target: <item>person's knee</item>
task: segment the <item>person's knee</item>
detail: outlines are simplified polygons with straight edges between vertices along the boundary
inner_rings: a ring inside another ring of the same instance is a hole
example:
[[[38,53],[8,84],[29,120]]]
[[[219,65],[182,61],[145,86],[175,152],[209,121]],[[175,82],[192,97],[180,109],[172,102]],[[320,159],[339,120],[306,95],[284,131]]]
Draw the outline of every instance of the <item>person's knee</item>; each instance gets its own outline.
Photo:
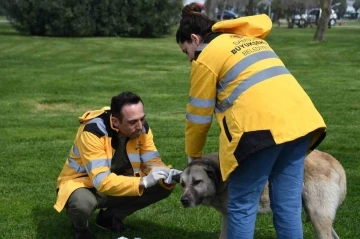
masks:
[[[82,189],[77,189],[79,190],[74,191],[71,196],[70,196],[66,206],[68,211],[69,211],[73,214],[80,214],[85,216],[89,216],[97,205],[97,201],[96,198],[89,190],[85,189],[81,190]]]
[[[78,212],[80,214],[81,214],[85,215],[90,216],[94,209],[96,204],[96,201],[95,203],[91,200],[90,200],[83,198],[81,200],[80,198],[77,202],[73,203],[71,208],[69,208],[70,210]]]

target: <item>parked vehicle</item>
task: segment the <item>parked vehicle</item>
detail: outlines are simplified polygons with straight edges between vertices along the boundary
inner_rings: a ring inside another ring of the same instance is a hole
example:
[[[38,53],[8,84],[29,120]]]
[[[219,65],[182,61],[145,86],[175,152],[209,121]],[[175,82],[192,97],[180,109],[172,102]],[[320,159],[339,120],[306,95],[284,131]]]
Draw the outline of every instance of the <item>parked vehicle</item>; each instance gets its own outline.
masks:
[[[293,27],[295,25],[301,28],[305,28],[310,25],[310,26],[317,25],[319,19],[321,15],[322,9],[320,8],[312,8],[314,9],[309,9],[304,12],[306,13],[301,14],[297,14],[293,16],[290,24],[289,27]],[[331,12],[328,26],[330,27],[335,25],[336,24],[337,16],[336,12],[332,9],[331,8]]]
[[[299,26],[297,27],[302,27],[306,26],[307,20],[307,15],[305,14],[296,14],[292,16],[290,21],[289,23],[289,27],[291,28],[295,26],[293,25]]]
[[[355,12],[346,12],[343,16],[344,19],[358,19],[360,15],[359,13]]]
[[[234,12],[230,10],[224,10],[223,17],[223,19],[222,20],[235,19],[239,17],[239,15]],[[217,16],[217,20],[221,20],[221,16],[222,11],[217,11],[216,16]]]

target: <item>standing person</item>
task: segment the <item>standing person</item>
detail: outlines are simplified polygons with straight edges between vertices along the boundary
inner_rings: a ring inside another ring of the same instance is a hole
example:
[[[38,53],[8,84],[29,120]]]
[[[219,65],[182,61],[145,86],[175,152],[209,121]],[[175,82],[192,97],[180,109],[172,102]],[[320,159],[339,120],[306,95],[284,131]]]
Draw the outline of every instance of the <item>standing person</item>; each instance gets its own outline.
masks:
[[[182,18],[176,34],[176,41],[181,49],[187,56],[192,65],[190,80],[189,101],[187,105],[185,144],[189,162],[201,156],[214,113],[220,126],[219,149],[220,166],[223,180],[229,179],[228,224],[228,239],[243,238],[249,239],[254,237],[254,230],[259,199],[265,184],[269,179],[271,207],[278,239],[303,239],[301,216],[301,197],[305,156],[319,144],[325,136],[325,123],[308,96],[268,44],[263,38],[268,34],[272,26],[271,20],[265,15],[250,16],[232,20],[216,22],[209,19],[203,14],[197,4],[193,3],[185,6],[182,11]]]
[[[90,111],[79,117],[80,125],[68,157],[57,181],[58,196],[54,207],[59,213],[65,207],[68,216],[73,224],[75,238],[88,239],[93,238],[88,225],[88,220],[93,211],[98,208],[106,208],[105,210],[101,209],[96,219],[96,225],[102,228],[122,232],[125,228],[123,221],[126,217],[138,210],[163,199],[170,195],[174,186],[170,183],[166,184],[163,180],[168,178],[169,174],[173,175],[180,172],[163,163],[153,141],[152,131],[146,121],[143,102],[139,96],[130,92],[123,92],[111,99],[111,108],[106,107],[100,110]]]

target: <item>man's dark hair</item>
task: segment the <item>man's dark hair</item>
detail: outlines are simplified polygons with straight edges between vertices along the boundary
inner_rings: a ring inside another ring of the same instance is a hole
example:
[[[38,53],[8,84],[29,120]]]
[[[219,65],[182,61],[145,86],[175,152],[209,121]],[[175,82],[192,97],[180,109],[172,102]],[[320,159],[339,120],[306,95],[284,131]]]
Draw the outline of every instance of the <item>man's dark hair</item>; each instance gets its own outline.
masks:
[[[141,98],[137,95],[131,92],[123,92],[116,96],[112,97],[111,104],[111,112],[112,116],[116,117],[120,119],[121,122],[122,120],[122,114],[121,114],[123,106],[129,104],[138,104],[140,101],[143,105],[143,102]]]

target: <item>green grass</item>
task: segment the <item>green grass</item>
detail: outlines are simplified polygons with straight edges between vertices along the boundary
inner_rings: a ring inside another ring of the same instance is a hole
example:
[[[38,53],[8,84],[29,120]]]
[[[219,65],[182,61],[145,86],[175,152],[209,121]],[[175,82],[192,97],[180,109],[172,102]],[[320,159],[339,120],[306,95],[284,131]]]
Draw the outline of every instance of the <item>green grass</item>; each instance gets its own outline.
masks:
[[[354,27],[360,27],[360,21],[359,19],[355,20],[341,19],[342,20],[337,20],[337,24],[336,25],[341,27],[343,26],[347,27],[345,26]]]
[[[190,65],[176,44],[173,36],[159,39],[102,38],[48,38],[19,36],[7,23],[0,23],[0,160],[0,191],[1,195],[0,214],[0,238],[72,238],[70,223],[63,211],[60,215],[52,208],[56,198],[56,180],[69,151],[78,125],[77,117],[85,111],[108,105],[110,97],[126,90],[137,92],[144,100],[148,120],[154,132],[155,141],[164,161],[179,169],[185,168],[186,162],[184,147],[184,120],[189,84]],[[319,148],[330,153],[340,160],[346,170],[348,182],[348,196],[338,211],[335,228],[340,237],[347,239],[360,238],[360,218],[358,213],[360,206],[360,103],[359,99],[360,81],[360,60],[359,29],[333,28],[327,32],[327,42],[321,44],[312,42],[315,29],[291,29],[275,27],[267,39],[270,44],[308,93],[326,121],[328,128],[328,136]],[[202,239],[217,238],[220,230],[220,215],[211,208],[200,207],[184,210],[180,202],[181,189],[178,185],[170,198],[135,213],[126,219],[126,223],[133,228],[132,232],[124,234],[128,238],[156,239],[171,238],[184,239],[195,238]],[[257,217],[256,239],[276,238],[270,215]],[[209,134],[205,152],[217,151],[217,128],[214,123]],[[104,232],[94,225],[92,216],[90,227],[98,238],[116,238],[122,235]],[[305,238],[315,238],[311,224],[304,224]]]

